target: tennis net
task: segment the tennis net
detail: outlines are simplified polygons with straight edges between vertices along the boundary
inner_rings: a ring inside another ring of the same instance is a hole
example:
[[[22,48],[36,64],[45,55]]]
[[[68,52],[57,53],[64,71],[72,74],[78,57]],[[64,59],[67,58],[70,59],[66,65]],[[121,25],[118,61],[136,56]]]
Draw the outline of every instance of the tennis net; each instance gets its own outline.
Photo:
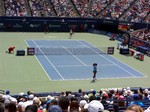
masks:
[[[108,48],[109,47],[53,47],[45,48],[47,47],[43,47],[41,48],[35,48],[35,55],[87,55],[102,54],[107,54]]]

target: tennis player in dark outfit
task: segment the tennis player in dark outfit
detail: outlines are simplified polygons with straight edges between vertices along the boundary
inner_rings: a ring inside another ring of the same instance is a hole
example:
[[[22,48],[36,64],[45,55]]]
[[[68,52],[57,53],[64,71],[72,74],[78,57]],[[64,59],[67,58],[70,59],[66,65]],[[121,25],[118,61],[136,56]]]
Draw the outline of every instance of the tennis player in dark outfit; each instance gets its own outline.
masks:
[[[96,79],[97,69],[97,63],[93,63],[93,81],[97,80]]]

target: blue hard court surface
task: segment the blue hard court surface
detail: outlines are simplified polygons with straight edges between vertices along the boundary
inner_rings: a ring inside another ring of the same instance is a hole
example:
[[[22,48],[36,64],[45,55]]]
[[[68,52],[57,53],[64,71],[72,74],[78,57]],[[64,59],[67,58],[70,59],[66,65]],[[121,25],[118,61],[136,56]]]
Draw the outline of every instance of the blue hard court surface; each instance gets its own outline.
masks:
[[[125,64],[109,55],[98,54],[84,55],[48,55],[45,54],[41,55],[35,55],[36,58],[47,75],[50,80],[82,80],[91,79],[93,74],[92,72],[93,70],[92,64],[96,62],[97,64],[98,62],[98,68],[97,79],[108,78],[133,78],[144,77],[144,75],[131,67]],[[26,40],[27,45],[30,47],[41,48],[46,47],[44,48],[55,47],[69,47],[69,48],[77,46],[82,46],[86,47],[90,49],[90,47],[95,47],[89,43],[85,41],[79,40]]]

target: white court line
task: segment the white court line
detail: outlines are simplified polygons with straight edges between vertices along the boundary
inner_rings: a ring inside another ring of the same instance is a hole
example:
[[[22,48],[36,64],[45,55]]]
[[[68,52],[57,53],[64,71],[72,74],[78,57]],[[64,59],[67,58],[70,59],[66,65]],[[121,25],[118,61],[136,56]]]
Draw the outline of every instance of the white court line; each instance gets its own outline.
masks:
[[[42,65],[39,61],[36,55],[34,55],[34,56],[44,71],[49,79],[50,80],[52,80],[49,76],[48,74]],[[26,43],[28,47],[30,47],[27,42],[26,40],[25,43]]]
[[[87,48],[91,49],[93,51],[104,58],[109,61],[115,65],[128,73],[134,77],[137,77],[135,75],[123,68],[114,62],[102,55],[97,52],[89,47],[89,46],[86,45],[82,42],[78,40],[77,39],[78,42],[86,46],[87,46]],[[89,44],[91,45],[90,42]],[[92,44],[92,46],[93,46],[93,45]],[[95,47],[95,46],[94,45],[94,47]]]
[[[59,66],[54,66],[57,67],[82,67],[84,65],[57,65]],[[97,66],[107,66],[105,67],[112,66],[116,66],[113,64],[102,64]],[[86,65],[87,67],[91,67],[93,65]]]
[[[71,54],[72,54],[73,57],[75,57],[82,65],[86,66],[86,64],[79,59],[79,58],[74,55],[73,54],[74,53],[71,53],[68,49],[63,46],[63,48]]]
[[[55,46],[49,45],[38,45],[39,49],[40,47],[45,48],[60,48]]]
[[[143,75],[143,77],[147,77],[147,75],[145,75],[141,72],[128,65],[125,63],[114,57],[110,56],[111,57],[117,60],[121,63],[125,65],[139,73]],[[88,42],[86,43],[88,43],[93,46],[93,45]],[[96,47],[95,45],[94,47]]]
[[[132,79],[130,78],[134,79],[147,78],[145,77],[107,77],[103,78],[97,78],[96,82],[97,81],[98,81],[102,79],[107,80],[113,79],[111,80],[120,79],[126,79],[127,78]],[[69,80],[78,81],[84,80],[82,81],[88,80],[92,80],[92,78],[86,78],[84,79],[65,79],[66,82],[67,81],[71,81]],[[64,81],[64,80],[51,80],[54,81]]]
[[[33,42],[37,47],[38,48],[39,48],[39,49],[43,54],[46,59],[47,59],[47,60],[52,66],[61,78],[64,80],[63,76],[61,74],[53,64],[47,57],[46,55],[44,55],[44,54],[40,48],[38,46],[34,41],[35,40],[32,40]]]

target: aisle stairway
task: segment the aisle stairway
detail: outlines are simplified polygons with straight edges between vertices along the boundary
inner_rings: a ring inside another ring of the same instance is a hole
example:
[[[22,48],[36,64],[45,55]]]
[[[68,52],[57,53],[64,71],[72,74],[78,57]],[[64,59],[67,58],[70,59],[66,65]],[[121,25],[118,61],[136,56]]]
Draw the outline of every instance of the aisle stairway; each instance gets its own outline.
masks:
[[[4,7],[4,1],[2,0],[0,0],[0,16],[3,16],[5,12]]]

